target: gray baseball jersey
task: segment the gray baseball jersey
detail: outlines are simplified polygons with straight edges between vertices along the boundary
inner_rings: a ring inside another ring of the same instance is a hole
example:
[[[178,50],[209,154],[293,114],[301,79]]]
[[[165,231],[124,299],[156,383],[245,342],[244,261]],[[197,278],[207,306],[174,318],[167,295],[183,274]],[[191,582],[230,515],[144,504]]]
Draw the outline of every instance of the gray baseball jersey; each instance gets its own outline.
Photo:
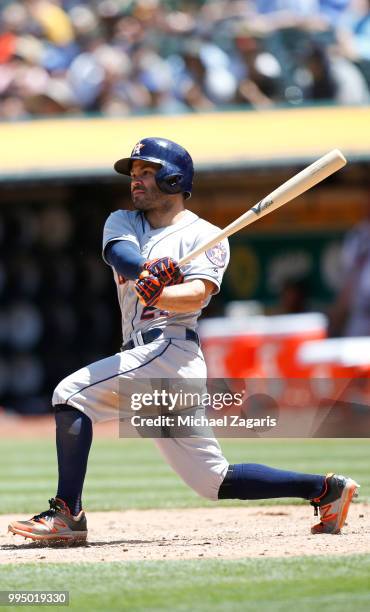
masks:
[[[170,328],[170,338],[162,336],[155,341],[120,352],[82,368],[60,382],[53,393],[53,405],[66,404],[84,412],[94,422],[130,417],[133,413],[128,407],[125,411],[126,400],[130,401],[130,384],[133,380],[142,389],[150,391],[152,379],[175,379],[180,381],[199,379],[201,386],[208,375],[201,348],[197,343],[185,339],[175,328],[195,328],[200,311],[189,313],[170,313],[141,305],[133,289],[134,282],[123,279],[113,269],[122,315],[123,342],[135,338],[136,333],[153,327]],[[157,229],[151,228],[142,213],[120,210],[111,214],[104,227],[103,252],[109,242],[117,240],[129,240],[137,244],[146,260],[169,255],[177,261],[217,232],[218,228],[187,210],[177,224]],[[229,465],[214,435],[196,427],[186,437],[156,438],[155,443],[169,464],[189,486],[206,498],[216,500],[220,485],[224,478]],[[213,282],[217,292],[229,260],[228,242],[224,241],[189,263],[184,269],[186,280],[205,278]]]
[[[169,256],[178,261],[182,257],[201,244],[218,232],[219,228],[202,219],[188,209],[178,222],[172,225],[157,229],[152,228],[140,211],[119,210],[112,213],[107,220],[104,228],[103,241],[103,259],[105,249],[108,243],[119,240],[129,240],[138,246],[143,256],[148,260],[165,256]],[[122,315],[122,326],[123,342],[127,341],[133,332],[171,325],[179,325],[194,329],[201,311],[189,313],[178,313],[163,311],[154,307],[144,307],[139,301],[133,289],[134,281],[127,281],[123,278],[113,269],[114,280],[117,286],[118,297]],[[219,290],[223,275],[229,262],[229,242],[225,240],[192,261],[183,268],[185,281],[198,278],[212,281],[215,285],[215,293]],[[211,296],[205,303],[203,307],[208,306]]]

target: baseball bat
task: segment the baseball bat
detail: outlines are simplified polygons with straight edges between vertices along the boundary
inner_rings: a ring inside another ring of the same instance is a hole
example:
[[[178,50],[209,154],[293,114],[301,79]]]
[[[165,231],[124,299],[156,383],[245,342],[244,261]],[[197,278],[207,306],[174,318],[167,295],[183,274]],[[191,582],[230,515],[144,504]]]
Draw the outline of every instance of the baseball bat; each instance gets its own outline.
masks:
[[[344,156],[338,149],[334,149],[326,154],[292,177],[223,229],[212,238],[179,260],[179,265],[182,266],[203,253],[231,235],[253,223],[258,219],[270,213],[308,190],[347,164],[347,162]]]

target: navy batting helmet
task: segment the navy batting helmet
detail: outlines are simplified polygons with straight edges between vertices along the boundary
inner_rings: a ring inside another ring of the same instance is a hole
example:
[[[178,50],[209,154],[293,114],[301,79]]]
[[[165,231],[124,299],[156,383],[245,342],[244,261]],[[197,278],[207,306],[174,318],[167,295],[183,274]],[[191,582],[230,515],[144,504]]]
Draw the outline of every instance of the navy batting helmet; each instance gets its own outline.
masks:
[[[131,165],[134,160],[143,160],[158,163],[161,167],[155,175],[157,186],[162,192],[170,194],[183,193],[186,199],[191,197],[192,184],[194,171],[192,158],[186,150],[181,146],[172,141],[163,138],[153,137],[142,139],[137,143],[133,149],[130,157],[118,160],[114,165],[114,169],[119,173],[130,176]]]

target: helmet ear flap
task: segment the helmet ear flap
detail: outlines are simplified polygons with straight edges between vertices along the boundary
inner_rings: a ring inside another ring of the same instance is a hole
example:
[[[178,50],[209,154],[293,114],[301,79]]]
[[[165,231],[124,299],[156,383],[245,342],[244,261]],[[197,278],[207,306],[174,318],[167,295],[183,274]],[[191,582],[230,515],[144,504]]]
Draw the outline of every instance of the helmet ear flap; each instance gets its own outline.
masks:
[[[183,178],[183,175],[181,174],[175,174],[168,176],[166,179],[166,181],[171,188],[174,188],[181,187],[181,183]]]
[[[163,193],[174,194],[181,193],[182,191],[183,174],[179,173],[167,174],[165,169],[161,169],[156,175],[156,181],[159,188]]]

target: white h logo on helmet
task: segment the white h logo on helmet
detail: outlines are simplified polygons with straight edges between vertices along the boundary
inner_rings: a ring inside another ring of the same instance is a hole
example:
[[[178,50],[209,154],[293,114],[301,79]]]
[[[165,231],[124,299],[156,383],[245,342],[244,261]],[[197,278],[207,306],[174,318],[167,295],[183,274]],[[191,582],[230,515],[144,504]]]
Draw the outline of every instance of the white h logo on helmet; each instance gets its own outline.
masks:
[[[135,146],[132,151],[131,156],[140,155],[140,152],[142,148],[143,147],[146,145],[142,144],[144,143],[138,142]]]

